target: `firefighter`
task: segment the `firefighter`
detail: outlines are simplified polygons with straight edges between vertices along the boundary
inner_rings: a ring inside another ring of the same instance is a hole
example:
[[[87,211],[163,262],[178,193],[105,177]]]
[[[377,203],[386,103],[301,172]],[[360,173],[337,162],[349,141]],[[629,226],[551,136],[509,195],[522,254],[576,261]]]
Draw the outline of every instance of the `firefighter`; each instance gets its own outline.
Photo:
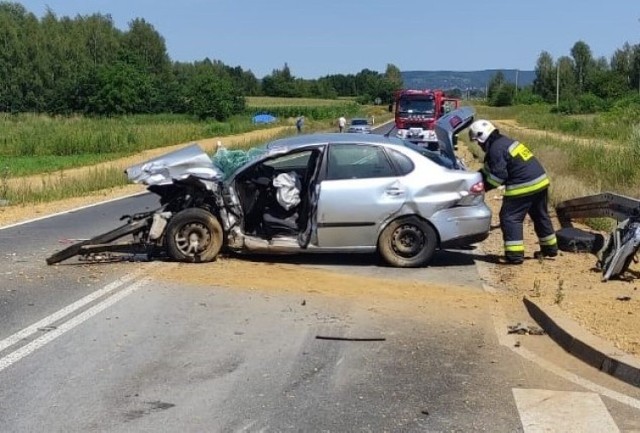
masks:
[[[504,196],[499,216],[501,229],[503,234],[505,257],[507,264],[520,264],[524,261],[523,222],[527,214],[531,217],[541,250],[534,253],[536,258],[557,256],[558,251],[555,233],[547,208],[549,179],[542,165],[526,145],[501,134],[493,124],[486,120],[476,120],[469,128],[469,139],[476,141],[485,153],[484,165],[481,171],[487,192],[504,184]]]

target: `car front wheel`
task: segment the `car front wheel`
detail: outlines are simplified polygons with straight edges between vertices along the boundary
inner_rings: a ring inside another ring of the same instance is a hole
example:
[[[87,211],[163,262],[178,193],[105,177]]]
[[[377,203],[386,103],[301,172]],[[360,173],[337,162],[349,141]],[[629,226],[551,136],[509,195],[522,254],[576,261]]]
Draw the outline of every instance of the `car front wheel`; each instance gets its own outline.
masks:
[[[390,223],[383,231],[380,236],[378,244],[378,250],[383,259],[389,264],[396,267],[418,267],[425,266],[432,258],[437,246],[438,240],[437,234],[430,224],[416,217],[408,217],[396,220]]]
[[[168,255],[175,260],[183,262],[209,262],[215,259],[221,249],[223,241],[223,230],[216,216],[203,209],[197,208],[188,208],[176,214],[169,222],[166,233],[166,242]]]

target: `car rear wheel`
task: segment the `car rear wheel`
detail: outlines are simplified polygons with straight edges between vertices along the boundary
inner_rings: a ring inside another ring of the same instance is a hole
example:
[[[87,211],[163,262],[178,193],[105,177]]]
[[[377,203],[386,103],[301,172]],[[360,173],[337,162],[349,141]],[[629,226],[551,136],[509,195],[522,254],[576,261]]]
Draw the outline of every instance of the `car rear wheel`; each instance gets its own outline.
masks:
[[[217,218],[206,210],[198,208],[188,208],[176,214],[169,222],[167,227],[166,238],[167,251],[170,257],[180,262],[209,262],[215,259],[223,245],[223,230]]]
[[[383,259],[389,264],[396,267],[418,267],[426,265],[432,258],[437,246],[438,240],[437,234],[431,225],[416,217],[400,218],[392,222],[385,228],[380,236],[378,244],[378,250]]]

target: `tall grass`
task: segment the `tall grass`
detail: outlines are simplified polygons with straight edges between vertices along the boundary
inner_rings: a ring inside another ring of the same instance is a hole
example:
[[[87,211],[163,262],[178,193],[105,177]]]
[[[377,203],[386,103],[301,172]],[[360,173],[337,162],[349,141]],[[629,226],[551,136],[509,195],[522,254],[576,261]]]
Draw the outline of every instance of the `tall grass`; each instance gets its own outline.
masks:
[[[7,200],[13,205],[21,205],[54,201],[74,197],[84,196],[98,191],[121,186],[128,184],[128,178],[124,175],[122,167],[114,165],[92,167],[80,175],[69,176],[63,171],[42,175],[36,184],[27,181],[10,183],[0,175],[0,199]],[[233,145],[234,149],[248,149],[263,144],[265,140],[260,138],[253,140],[246,140]],[[285,132],[270,139],[280,138],[290,134],[290,132]]]
[[[516,120],[520,125],[541,130],[558,132],[572,135],[578,137],[609,140],[624,142],[630,140],[633,125],[640,119],[640,107],[634,106],[615,107],[608,113],[585,115],[567,115],[552,113],[550,105],[528,105],[505,107],[490,107],[483,105],[474,105],[479,118],[486,118],[490,120],[509,119]]]
[[[14,187],[8,187],[3,198],[9,201],[12,205],[47,202],[69,198],[83,196],[96,191],[126,185],[128,182],[121,169],[117,167],[98,167],[89,169],[85,175],[80,178],[76,177],[65,177],[63,172],[57,174],[43,175],[41,179],[41,184],[36,186],[27,183]]]
[[[201,122],[186,116],[170,115],[146,116],[133,116],[116,118],[52,117],[42,115],[20,114],[16,115],[0,114],[0,164],[9,167],[10,176],[18,176],[53,171],[97,163],[137,153],[141,151],[195,140],[207,137],[224,136],[259,129],[265,127],[252,124],[248,116],[238,116],[227,122]]]

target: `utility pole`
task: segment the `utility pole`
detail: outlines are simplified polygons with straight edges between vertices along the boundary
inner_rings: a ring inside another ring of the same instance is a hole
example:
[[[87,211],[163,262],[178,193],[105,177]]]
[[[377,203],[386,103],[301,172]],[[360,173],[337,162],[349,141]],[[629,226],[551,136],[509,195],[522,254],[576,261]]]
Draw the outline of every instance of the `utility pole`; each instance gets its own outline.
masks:
[[[556,107],[560,106],[559,105],[559,90],[560,86],[559,79],[559,61],[557,65],[556,84]]]

